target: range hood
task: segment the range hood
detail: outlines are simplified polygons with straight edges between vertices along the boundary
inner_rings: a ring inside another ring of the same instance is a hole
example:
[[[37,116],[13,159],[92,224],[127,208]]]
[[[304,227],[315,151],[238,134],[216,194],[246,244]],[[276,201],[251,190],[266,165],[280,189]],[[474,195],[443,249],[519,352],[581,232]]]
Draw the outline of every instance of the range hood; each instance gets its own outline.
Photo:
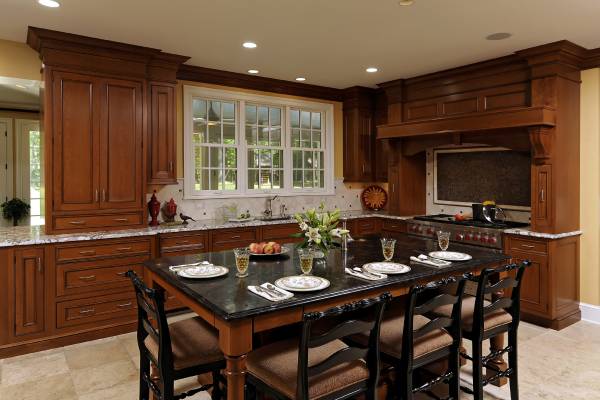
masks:
[[[381,125],[377,127],[377,139],[383,139],[404,138],[444,134],[476,132],[514,128],[549,127],[556,126],[556,112],[553,108],[542,106],[536,107],[520,107],[501,110],[481,112],[466,113],[458,115],[396,123]]]

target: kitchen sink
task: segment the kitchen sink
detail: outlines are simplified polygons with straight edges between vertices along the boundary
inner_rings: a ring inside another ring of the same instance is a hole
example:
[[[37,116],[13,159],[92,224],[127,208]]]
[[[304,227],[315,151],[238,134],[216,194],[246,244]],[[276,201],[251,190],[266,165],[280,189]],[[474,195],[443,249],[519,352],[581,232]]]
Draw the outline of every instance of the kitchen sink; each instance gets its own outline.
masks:
[[[271,221],[288,220],[293,218],[290,216],[286,216],[280,215],[278,216],[267,216],[259,217],[258,219],[262,221]]]

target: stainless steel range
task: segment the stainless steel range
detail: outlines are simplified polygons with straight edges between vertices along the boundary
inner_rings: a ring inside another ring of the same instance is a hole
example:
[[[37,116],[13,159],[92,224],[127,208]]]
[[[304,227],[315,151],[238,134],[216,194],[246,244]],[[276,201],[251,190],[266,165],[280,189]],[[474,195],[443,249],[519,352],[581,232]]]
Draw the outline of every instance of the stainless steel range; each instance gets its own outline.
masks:
[[[517,222],[507,221],[492,223],[470,220],[457,221],[453,216],[445,214],[438,214],[436,215],[419,216],[407,221],[408,233],[420,236],[435,238],[437,231],[441,230],[451,232],[451,240],[457,241],[466,244],[474,245],[491,248],[503,249],[503,231],[506,229],[516,228],[528,226],[530,224]]]

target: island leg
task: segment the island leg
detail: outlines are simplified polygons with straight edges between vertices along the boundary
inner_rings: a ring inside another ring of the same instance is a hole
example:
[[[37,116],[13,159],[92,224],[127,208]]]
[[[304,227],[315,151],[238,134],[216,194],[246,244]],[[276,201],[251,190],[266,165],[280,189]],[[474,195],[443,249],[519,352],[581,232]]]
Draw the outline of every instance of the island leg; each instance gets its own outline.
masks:
[[[224,374],[227,381],[227,400],[243,400],[245,396],[246,355],[252,350],[252,320],[226,321],[216,318],[215,322],[215,326],[219,331],[219,344],[226,360],[226,367]]]

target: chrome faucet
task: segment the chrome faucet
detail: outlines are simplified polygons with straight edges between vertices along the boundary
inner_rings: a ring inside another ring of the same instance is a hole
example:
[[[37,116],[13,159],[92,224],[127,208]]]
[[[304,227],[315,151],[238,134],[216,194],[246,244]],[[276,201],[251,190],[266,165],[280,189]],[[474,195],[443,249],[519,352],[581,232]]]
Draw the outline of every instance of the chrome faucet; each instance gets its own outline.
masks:
[[[286,212],[287,208],[285,204],[282,203],[280,207],[280,213],[281,217],[285,217],[287,216]]]
[[[266,203],[267,207],[263,214],[266,217],[272,217],[272,202],[278,198],[279,196],[277,195],[271,198],[267,198]]]

